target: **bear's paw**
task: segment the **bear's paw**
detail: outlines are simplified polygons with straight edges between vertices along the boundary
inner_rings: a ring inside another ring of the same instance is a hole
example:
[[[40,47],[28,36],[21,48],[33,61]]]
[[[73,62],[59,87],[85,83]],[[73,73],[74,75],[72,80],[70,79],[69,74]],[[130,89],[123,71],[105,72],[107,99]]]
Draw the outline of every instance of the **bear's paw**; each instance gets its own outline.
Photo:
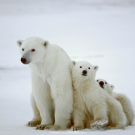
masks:
[[[49,125],[44,128],[48,130],[52,130],[56,131],[60,129],[60,126],[56,125]]]
[[[31,127],[34,127],[42,123],[40,122],[42,121],[29,121],[27,125]]]
[[[44,130],[46,126],[49,126],[47,125],[41,124],[43,125],[37,125],[36,130]]]
[[[73,126],[73,131],[83,130],[84,128],[81,126]]]
[[[91,123],[91,125],[90,125],[92,129],[96,129],[101,130],[99,129],[104,129],[108,123],[108,121],[106,120],[96,120],[98,121],[93,121],[95,122]]]

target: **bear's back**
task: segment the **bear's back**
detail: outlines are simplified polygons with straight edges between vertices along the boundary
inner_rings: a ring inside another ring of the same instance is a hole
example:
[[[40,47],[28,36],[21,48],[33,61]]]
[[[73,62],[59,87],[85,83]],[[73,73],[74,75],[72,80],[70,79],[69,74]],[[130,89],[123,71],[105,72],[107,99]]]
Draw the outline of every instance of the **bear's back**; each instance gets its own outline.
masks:
[[[54,50],[55,56],[54,56],[56,61],[55,62],[55,63],[63,66],[63,67],[67,67],[71,70],[73,66],[73,65],[70,58],[66,52],[59,46],[57,45],[52,45],[54,44],[50,45],[53,50]]]

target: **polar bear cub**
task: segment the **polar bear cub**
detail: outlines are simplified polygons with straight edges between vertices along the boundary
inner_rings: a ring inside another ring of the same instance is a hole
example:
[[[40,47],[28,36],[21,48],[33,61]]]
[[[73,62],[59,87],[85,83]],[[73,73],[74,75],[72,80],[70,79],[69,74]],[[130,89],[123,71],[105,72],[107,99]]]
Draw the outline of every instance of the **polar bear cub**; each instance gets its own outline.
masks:
[[[73,130],[77,130],[84,129],[87,125],[87,128],[93,128],[98,129],[106,126],[107,124],[107,128],[115,129],[124,128],[126,124],[126,117],[123,111],[121,104],[117,101],[100,87],[99,86],[95,79],[96,71],[98,70],[98,66],[94,66],[91,64],[85,61],[78,61],[80,62],[75,62],[75,65],[72,70],[72,77],[74,93],[74,102],[73,119],[74,123]]]
[[[118,101],[120,102],[123,108],[123,110],[126,115],[127,121],[127,125],[131,125],[134,119],[134,111],[130,100],[126,95],[121,93],[117,93],[113,92],[114,86],[110,84],[105,80],[101,79],[97,79],[98,84],[99,82],[100,87],[106,91],[111,95]]]
[[[71,72],[73,64],[72,63],[69,57],[65,51],[58,46],[56,45],[51,44],[47,41],[40,38],[34,37],[23,40],[18,40],[17,43],[19,47],[21,55],[21,61],[23,64],[27,64],[30,66],[31,72],[32,85],[31,102],[34,117],[33,117],[32,121],[28,122],[28,126],[37,126],[38,131],[39,130],[43,130],[44,128],[49,129],[55,130],[62,129],[66,129],[70,124],[71,114],[73,110],[73,93],[71,76]]]

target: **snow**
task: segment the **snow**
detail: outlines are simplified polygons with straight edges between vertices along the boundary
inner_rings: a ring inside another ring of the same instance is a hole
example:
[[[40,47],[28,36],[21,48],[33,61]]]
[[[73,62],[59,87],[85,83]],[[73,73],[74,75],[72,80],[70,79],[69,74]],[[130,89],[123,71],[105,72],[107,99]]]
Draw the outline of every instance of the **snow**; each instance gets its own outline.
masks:
[[[56,131],[58,132],[44,130],[44,131],[35,130],[35,127],[27,127],[25,123],[32,119],[32,111],[30,103],[31,84],[30,71],[29,67],[20,63],[20,56],[18,47],[16,43],[17,39],[25,39],[29,37],[40,37],[46,39],[50,42],[60,46],[68,53],[72,60],[85,60],[99,66],[96,78],[103,78],[115,86],[114,92],[125,93],[131,100],[134,110],[135,108],[135,94],[134,90],[135,86],[135,48],[135,0],[90,0],[56,0],[58,1],[49,0],[43,1],[33,0],[0,0],[0,52],[1,55],[0,60],[0,135],[29,135],[51,134],[49,135],[58,134],[62,135],[65,134],[81,134],[85,135],[90,134],[105,134],[134,135],[135,133],[135,120],[132,126],[125,127],[125,130],[116,130],[94,131],[86,129],[82,131],[74,131],[70,130],[64,131]]]

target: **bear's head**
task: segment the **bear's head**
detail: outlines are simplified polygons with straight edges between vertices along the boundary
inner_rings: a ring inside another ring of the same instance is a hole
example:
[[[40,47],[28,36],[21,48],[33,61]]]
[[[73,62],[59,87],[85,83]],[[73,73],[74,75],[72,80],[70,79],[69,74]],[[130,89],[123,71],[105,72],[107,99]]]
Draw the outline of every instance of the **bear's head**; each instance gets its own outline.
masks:
[[[77,62],[73,61],[74,65],[73,69],[72,70],[72,75],[73,79],[84,79],[82,80],[90,79],[94,79],[95,80],[96,71],[98,70],[98,66],[94,66],[88,62],[84,61],[81,61]]]
[[[34,37],[30,38],[29,38],[23,41],[24,40],[18,40],[17,43],[19,47],[21,56],[21,62],[24,64],[28,64],[33,62],[37,63],[35,62],[39,62],[42,61],[45,55],[46,51],[46,49],[49,43],[47,42],[49,41],[46,41],[40,38]]]
[[[105,80],[101,79],[97,79],[97,81],[100,87],[111,95],[112,95],[112,92],[114,88],[114,86],[110,84]]]

